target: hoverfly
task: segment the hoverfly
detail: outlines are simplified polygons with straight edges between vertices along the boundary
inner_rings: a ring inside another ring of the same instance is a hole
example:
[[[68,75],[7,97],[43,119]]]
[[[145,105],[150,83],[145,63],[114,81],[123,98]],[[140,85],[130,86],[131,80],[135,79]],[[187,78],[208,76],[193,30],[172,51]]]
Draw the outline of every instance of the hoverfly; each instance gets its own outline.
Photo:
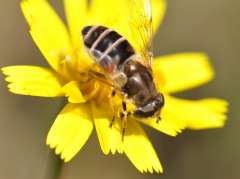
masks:
[[[152,25],[151,3],[150,0],[127,0],[132,7],[132,17],[130,17],[130,25],[136,40],[137,48],[133,47],[126,38],[113,29],[106,27],[102,25],[86,26],[82,29],[82,34],[84,42],[84,45],[88,53],[103,72],[100,76],[98,72],[91,71],[95,77],[110,81],[113,88],[112,96],[114,96],[116,89],[120,91],[123,97],[121,118],[122,120],[122,137],[124,135],[127,117],[128,115],[126,101],[130,102],[136,106],[133,112],[129,112],[137,117],[141,118],[156,117],[158,122],[160,119],[160,111],[164,104],[164,98],[163,94],[158,92],[154,81],[151,68],[152,54],[151,47],[153,30]]]

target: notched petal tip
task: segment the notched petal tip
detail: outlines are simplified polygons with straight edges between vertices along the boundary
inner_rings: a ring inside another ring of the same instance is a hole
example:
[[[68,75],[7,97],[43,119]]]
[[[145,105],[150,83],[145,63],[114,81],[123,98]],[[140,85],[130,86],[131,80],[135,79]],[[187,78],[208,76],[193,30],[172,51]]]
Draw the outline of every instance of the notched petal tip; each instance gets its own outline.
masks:
[[[168,118],[168,120],[173,121],[173,120],[177,121],[177,120],[182,122],[186,128],[197,130],[203,129],[218,128],[223,127],[226,120],[226,114],[228,107],[227,102],[221,99],[214,98],[210,98],[199,100],[190,100],[180,99],[168,96],[167,96],[165,110],[165,118]]]
[[[101,148],[104,154],[108,154],[110,153],[115,154],[116,152],[121,153],[125,153],[130,160],[137,169],[142,173],[153,173],[154,171],[158,173],[162,173],[163,169],[156,153],[152,145],[143,130],[139,125],[134,119],[129,119],[127,123],[126,132],[122,141],[122,137],[121,120],[119,119],[115,119],[113,126],[109,127],[111,120],[108,109],[97,108],[93,104],[93,116],[95,125]]]
[[[25,95],[35,96],[46,97],[53,97],[62,96],[63,92],[62,94],[61,87],[62,89],[61,78],[55,72],[49,69],[41,67],[33,66],[10,66],[8,67],[3,67],[1,70],[5,76],[5,80],[9,83],[8,85],[9,91],[16,94]]]
[[[7,73],[9,66],[5,66],[7,67],[2,67],[0,68],[1,72],[5,75],[7,75]]]
[[[140,172],[144,173],[148,172],[153,173],[154,171],[158,173],[162,173],[163,169],[158,157],[151,143],[145,133],[141,127],[137,122],[133,120],[129,120],[127,125],[128,125],[124,139],[124,151],[127,156],[133,164]]]
[[[198,100],[186,100],[174,98],[175,97],[166,96],[166,103],[162,111],[162,120],[157,124],[155,119],[139,120],[143,123],[153,128],[173,137],[180,133],[185,129],[190,129],[197,130],[215,128],[219,128],[223,127],[225,123],[227,118],[226,114],[228,110],[228,102],[224,100],[215,98],[206,99]]]
[[[92,110],[92,116],[94,121],[95,127],[97,134],[99,142],[102,152],[106,155],[108,155],[110,152],[115,153],[116,151],[115,144],[117,143],[111,143],[118,141],[118,132],[115,127],[116,126],[109,127],[111,120],[111,115],[109,109],[104,108],[93,103],[91,104]],[[117,140],[112,140],[110,139],[114,138]]]
[[[87,104],[67,104],[65,107],[58,116],[51,128],[48,134],[46,142],[48,146],[50,146],[51,149],[55,149],[55,153],[58,155],[66,162],[70,161],[80,150],[86,142],[88,139],[91,133],[93,128],[93,124],[90,115],[89,108]]]
[[[224,127],[225,123],[227,119],[228,105],[229,105],[227,101],[220,99],[215,98],[217,99],[212,98],[214,99],[209,99],[201,100],[203,106],[204,104],[206,112],[205,114],[206,116],[206,120],[201,122],[201,125],[197,123],[194,125],[195,124],[191,124],[191,126],[189,128],[197,130],[200,129],[216,128],[220,128]]]

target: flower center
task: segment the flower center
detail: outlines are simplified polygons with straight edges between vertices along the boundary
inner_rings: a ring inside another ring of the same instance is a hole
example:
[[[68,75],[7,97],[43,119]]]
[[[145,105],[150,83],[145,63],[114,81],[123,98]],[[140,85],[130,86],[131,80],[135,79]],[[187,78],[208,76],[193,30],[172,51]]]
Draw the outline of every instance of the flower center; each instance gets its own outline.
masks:
[[[62,74],[67,82],[73,81],[76,82],[77,86],[82,94],[85,100],[88,101],[93,101],[97,104],[101,104],[102,105],[103,103],[108,104],[109,102],[109,98],[111,94],[111,88],[108,84],[104,83],[105,79],[103,75],[101,76],[97,76],[97,75],[93,73],[96,72],[100,71],[98,67],[97,66],[93,64],[92,60],[87,57],[83,58],[76,58],[81,60],[75,60],[74,56],[80,56],[75,53],[74,55],[66,55],[62,61],[61,60]],[[85,57],[82,54],[81,57]],[[103,74],[101,73],[99,72],[99,74]]]

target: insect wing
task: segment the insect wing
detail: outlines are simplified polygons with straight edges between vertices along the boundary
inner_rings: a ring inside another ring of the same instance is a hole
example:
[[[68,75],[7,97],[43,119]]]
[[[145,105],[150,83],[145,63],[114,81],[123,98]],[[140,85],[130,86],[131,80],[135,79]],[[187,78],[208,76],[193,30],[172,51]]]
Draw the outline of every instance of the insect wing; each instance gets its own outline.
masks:
[[[153,33],[152,16],[151,1],[149,0],[127,0],[130,4],[129,8],[131,16],[129,18],[130,28],[131,34],[130,41],[139,54],[140,54],[144,64],[148,66],[149,68],[151,67],[152,55],[152,39]]]
[[[107,74],[99,68],[98,69],[97,71],[96,68],[91,68],[88,72],[88,74],[91,78],[92,79],[97,81],[103,84],[115,89],[116,91],[121,92],[121,88],[119,88],[119,86],[115,83],[117,82],[112,81],[109,76],[108,74]]]

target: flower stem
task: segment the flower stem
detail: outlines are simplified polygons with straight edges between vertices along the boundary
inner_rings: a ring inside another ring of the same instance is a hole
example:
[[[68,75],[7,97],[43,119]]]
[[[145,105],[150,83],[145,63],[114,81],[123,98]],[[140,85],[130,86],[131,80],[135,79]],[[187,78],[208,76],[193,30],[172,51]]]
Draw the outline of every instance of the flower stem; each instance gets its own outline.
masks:
[[[59,179],[61,175],[62,170],[63,162],[58,154],[57,156],[53,150],[51,150],[50,157],[49,161],[50,160],[48,169],[49,169],[48,173],[49,179]],[[66,102],[66,100],[65,99],[60,102],[59,112],[60,111],[61,111],[64,106],[65,106]]]
[[[47,171],[47,178],[52,179],[59,179],[59,178],[61,174],[63,163],[64,162],[60,159],[61,158],[53,153],[55,152],[51,152],[50,155],[50,159],[48,160],[50,160],[48,164]]]

